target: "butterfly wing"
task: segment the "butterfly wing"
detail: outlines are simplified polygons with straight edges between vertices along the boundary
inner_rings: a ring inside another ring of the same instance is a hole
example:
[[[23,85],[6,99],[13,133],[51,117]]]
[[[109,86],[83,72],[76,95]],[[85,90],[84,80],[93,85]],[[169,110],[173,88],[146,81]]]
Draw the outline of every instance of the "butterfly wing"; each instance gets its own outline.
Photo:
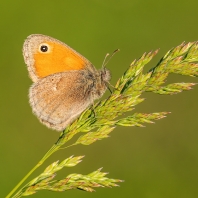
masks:
[[[84,57],[80,54],[64,43],[58,40],[48,36],[39,34],[34,34],[29,36],[25,41],[23,47],[23,53],[24,59],[28,69],[30,78],[35,82],[42,78],[52,74],[62,72],[74,70],[81,70],[85,69],[95,73],[96,70],[92,64]]]
[[[77,71],[63,72],[51,75],[44,78],[33,84],[33,85],[30,89],[29,95],[30,99],[30,103],[32,107],[34,113],[39,119],[43,123],[50,128],[60,131],[66,128],[66,126],[72,122],[76,118],[93,102],[91,94],[91,89],[93,86],[93,79],[87,78],[83,70],[81,72]]]

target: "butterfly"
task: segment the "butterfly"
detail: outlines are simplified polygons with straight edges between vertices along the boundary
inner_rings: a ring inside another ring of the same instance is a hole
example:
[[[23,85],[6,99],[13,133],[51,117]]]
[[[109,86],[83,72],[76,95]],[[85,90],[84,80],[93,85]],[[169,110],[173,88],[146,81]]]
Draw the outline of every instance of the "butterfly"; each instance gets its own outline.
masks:
[[[99,71],[94,67],[92,63],[80,54],[64,43],[54,38],[45,35],[37,34],[33,34],[28,36],[23,45],[23,54],[25,62],[26,63],[30,78],[32,79],[33,83],[29,90],[29,101],[33,112],[43,124],[52,129],[59,131],[63,130],[76,119],[77,119],[84,110],[94,103],[93,101],[100,98],[105,92],[111,77],[110,71],[103,67]]]

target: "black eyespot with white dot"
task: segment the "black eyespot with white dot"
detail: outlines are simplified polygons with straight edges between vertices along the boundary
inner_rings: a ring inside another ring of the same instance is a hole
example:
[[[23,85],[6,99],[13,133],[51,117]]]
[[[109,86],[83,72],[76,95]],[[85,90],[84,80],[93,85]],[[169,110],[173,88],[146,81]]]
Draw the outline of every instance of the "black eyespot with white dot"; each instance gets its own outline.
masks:
[[[50,51],[50,45],[47,43],[41,43],[38,48],[39,52],[42,53],[49,53]]]
[[[40,48],[41,52],[47,52],[48,50],[48,46],[46,45],[41,45]]]

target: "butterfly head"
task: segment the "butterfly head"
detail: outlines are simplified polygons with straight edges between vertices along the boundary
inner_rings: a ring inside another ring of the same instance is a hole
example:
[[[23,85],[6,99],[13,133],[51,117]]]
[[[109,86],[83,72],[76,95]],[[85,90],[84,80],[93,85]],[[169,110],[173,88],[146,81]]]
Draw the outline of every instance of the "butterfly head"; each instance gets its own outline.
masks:
[[[111,78],[111,74],[109,70],[107,69],[105,68],[107,67],[103,67],[100,74],[101,74],[101,77],[102,81],[109,83],[107,82],[109,82]]]

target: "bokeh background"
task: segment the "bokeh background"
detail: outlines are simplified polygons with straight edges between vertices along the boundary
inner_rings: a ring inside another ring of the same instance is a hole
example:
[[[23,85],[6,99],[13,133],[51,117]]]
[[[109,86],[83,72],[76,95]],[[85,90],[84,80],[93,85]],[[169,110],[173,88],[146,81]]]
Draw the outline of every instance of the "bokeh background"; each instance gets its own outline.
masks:
[[[152,62],[145,69],[146,71],[157,63],[162,56],[171,48],[178,45],[184,41],[193,41],[198,40],[198,0],[192,0],[185,1],[169,0],[164,1],[154,0],[145,1],[139,0],[111,0],[107,1],[101,0],[66,0],[62,1],[38,0],[31,1],[23,0],[7,1],[0,1],[0,93],[0,138],[1,142],[0,147],[1,156],[0,167],[1,182],[0,197],[4,197],[38,161],[59,137],[59,133],[52,131],[43,126],[32,113],[28,101],[28,89],[32,83],[28,77],[28,73],[22,57],[22,46],[25,38],[30,34],[39,33],[52,36],[66,43],[89,59],[97,68],[101,67],[105,54],[119,48],[120,52],[116,54],[107,66],[112,71],[112,85],[117,80],[135,58],[139,58],[144,52],[161,48],[159,53]],[[60,193],[41,191],[31,197],[52,197],[87,197],[124,197],[129,198],[133,197],[144,198],[187,198],[194,198],[198,196],[198,134],[197,107],[198,89],[197,85],[193,90],[172,96],[162,96],[154,94],[144,94],[146,101],[137,106],[134,112],[148,112],[169,111],[173,112],[168,117],[144,128],[130,128],[118,127],[112,133],[110,138],[95,143],[89,146],[78,146],[57,152],[40,168],[33,174],[31,178],[35,177],[49,164],[57,160],[62,160],[72,155],[85,155],[84,161],[74,168],[67,168],[58,174],[58,179],[71,173],[78,173],[87,174],[103,166],[103,171],[110,172],[109,177],[126,180],[120,187],[111,189],[103,188],[91,193],[75,190]],[[169,82],[198,82],[196,78],[174,75],[170,75]]]

